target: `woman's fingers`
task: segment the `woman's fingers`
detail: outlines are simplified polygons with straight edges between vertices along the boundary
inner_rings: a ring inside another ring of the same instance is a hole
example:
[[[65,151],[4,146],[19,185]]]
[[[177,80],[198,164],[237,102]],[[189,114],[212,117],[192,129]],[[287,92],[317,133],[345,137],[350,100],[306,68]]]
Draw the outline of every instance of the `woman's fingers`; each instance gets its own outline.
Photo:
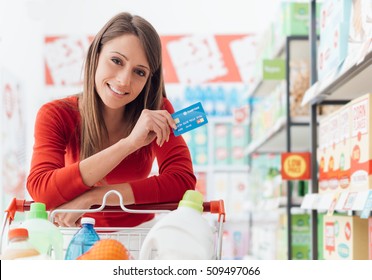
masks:
[[[170,128],[165,117],[161,114],[155,114],[154,117],[154,128],[156,128],[157,136],[158,137],[157,142],[158,145],[161,146],[165,143],[164,142],[169,140],[170,130]]]
[[[82,217],[83,213],[63,212],[61,213],[57,213],[54,218],[54,220],[53,222],[59,226],[64,227],[75,227],[80,225],[81,215]]]
[[[175,128],[176,126],[175,122],[172,118],[170,114],[165,110],[152,111],[148,110],[143,110],[144,116],[145,120],[146,118],[147,127],[148,131],[153,131],[156,135],[157,139],[157,143],[160,147],[161,146],[163,145],[165,141],[169,141],[169,136],[171,132],[170,127]]]

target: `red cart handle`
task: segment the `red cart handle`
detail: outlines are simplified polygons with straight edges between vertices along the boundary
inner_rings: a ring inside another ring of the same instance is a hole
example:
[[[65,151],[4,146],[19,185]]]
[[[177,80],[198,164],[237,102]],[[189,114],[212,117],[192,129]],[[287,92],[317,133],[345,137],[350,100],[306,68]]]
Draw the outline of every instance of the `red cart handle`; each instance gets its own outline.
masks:
[[[32,201],[21,200],[19,199],[13,198],[5,212],[7,212],[7,216],[10,222],[14,220],[16,212],[24,212],[29,210],[30,209],[30,205],[34,202]]]
[[[161,203],[157,204],[138,204],[128,205],[125,207],[131,210],[169,210],[171,211],[177,209],[178,205],[178,203]],[[222,215],[223,217],[223,222],[225,222],[225,213],[224,202],[223,200],[219,200],[217,201],[203,202],[203,212],[208,212],[214,214],[218,214],[219,216],[218,220],[219,222]],[[121,207],[119,206],[105,206],[103,210],[103,211],[107,212],[111,212],[122,211]],[[97,206],[93,206],[94,208],[99,207],[98,204]]]

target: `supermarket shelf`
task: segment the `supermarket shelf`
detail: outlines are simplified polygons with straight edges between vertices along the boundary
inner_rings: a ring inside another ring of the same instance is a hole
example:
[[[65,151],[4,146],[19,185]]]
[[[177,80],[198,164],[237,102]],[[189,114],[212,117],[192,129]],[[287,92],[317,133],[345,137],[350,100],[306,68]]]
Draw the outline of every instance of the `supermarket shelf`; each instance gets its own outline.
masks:
[[[337,192],[315,193],[305,195],[304,199],[301,205],[302,209],[325,211],[335,210],[336,211],[361,211],[370,206],[366,205],[371,202],[370,201],[369,197],[371,197],[372,190],[365,191],[347,191]]]
[[[196,165],[195,164],[194,169],[195,172],[204,173],[208,172],[211,168],[209,166],[205,165]]]
[[[230,164],[232,165],[216,165],[215,163],[213,170],[213,171],[218,172],[248,172],[249,170],[249,166],[236,165]]]
[[[278,86],[282,83],[285,83],[285,80],[260,80],[253,88],[250,92],[249,90],[248,93],[247,97],[261,97],[269,94],[273,92],[277,86]]]
[[[262,199],[255,210],[261,210],[259,211],[266,210],[272,210],[280,208],[287,207],[288,203],[287,202],[287,197],[285,196],[280,196],[282,197],[277,197],[265,199]],[[292,206],[298,206],[302,204],[303,198],[301,197],[292,197],[292,203],[291,201]]]
[[[305,94],[301,105],[312,104],[318,104],[325,100],[350,100],[372,91],[372,51],[369,51],[362,59],[353,57],[348,57],[345,61],[342,68],[337,72],[331,74],[325,79],[314,84]]]
[[[306,50],[308,45],[307,38],[306,36],[288,36],[287,40],[283,40],[279,45],[274,53],[273,57],[277,58],[284,57],[286,48],[290,48],[291,59],[300,59],[307,58],[308,54],[304,50]],[[260,97],[268,94],[274,91],[276,87],[280,85],[281,83],[285,83],[286,79],[280,80],[266,80],[260,79],[252,88],[252,89],[247,92],[247,97]],[[287,41],[290,42],[287,47]]]
[[[250,144],[245,150],[245,154],[248,155],[255,153],[276,153],[285,152],[287,146],[286,131],[287,123],[285,117],[278,119],[273,127],[267,131],[265,137]],[[308,150],[310,138],[310,132],[307,125],[295,125],[298,124],[304,124],[309,122],[308,118],[299,117],[299,118],[293,117],[291,125],[291,139],[292,145],[291,149],[294,151],[301,151]]]
[[[262,77],[252,86],[252,89],[248,90],[246,98],[255,97],[259,97],[269,93],[273,92],[276,87],[281,83],[285,83],[285,79],[281,80],[263,80]],[[279,58],[284,56],[285,52],[285,46],[286,42],[283,38],[276,48],[273,55],[274,58]]]
[[[200,173],[205,173],[212,172],[210,173],[217,172],[249,172],[249,166],[247,165],[239,165],[235,164],[225,165],[219,165],[215,163],[214,162],[213,167],[212,167],[205,165],[195,165],[194,167],[194,171]]]

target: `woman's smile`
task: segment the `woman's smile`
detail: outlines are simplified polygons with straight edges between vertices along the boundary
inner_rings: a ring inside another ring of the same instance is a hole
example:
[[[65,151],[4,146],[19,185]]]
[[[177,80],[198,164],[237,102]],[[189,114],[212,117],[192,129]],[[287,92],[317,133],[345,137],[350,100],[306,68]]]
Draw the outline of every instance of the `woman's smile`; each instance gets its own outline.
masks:
[[[108,87],[115,93],[119,95],[129,95],[129,92],[127,91],[122,91],[116,88],[112,85],[108,83]]]

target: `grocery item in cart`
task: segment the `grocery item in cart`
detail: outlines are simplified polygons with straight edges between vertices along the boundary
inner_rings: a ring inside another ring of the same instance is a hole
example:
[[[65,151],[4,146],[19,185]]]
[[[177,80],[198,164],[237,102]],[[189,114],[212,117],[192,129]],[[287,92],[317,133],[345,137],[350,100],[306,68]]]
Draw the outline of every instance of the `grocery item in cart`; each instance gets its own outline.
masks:
[[[86,217],[81,218],[81,227],[72,238],[67,249],[65,257],[66,260],[74,260],[88,251],[96,242],[100,240],[100,238],[94,228],[95,220],[94,218]]]
[[[20,225],[28,230],[30,243],[42,254],[54,257],[54,259],[61,260],[63,259],[63,236],[58,227],[48,220],[48,214],[44,203],[37,202],[33,202],[30,206],[30,211],[27,213],[26,220]]]
[[[97,241],[86,253],[85,253],[77,258],[77,260],[126,260],[131,259],[129,252],[123,244],[117,240],[113,239],[105,239]]]
[[[16,228],[9,230],[8,237],[9,245],[0,257],[1,260],[28,259],[36,258],[40,256],[40,254],[36,249],[29,241],[28,229],[23,228]]]
[[[188,259],[192,260],[211,259],[215,259],[214,244],[214,233],[211,227],[207,221],[202,215],[203,211],[203,198],[200,192],[191,190],[187,190],[179,204],[177,209],[167,214],[162,218],[151,228],[142,245],[139,258],[143,260],[146,259],[152,259],[155,251],[155,259],[160,259],[164,260],[168,259]]]

